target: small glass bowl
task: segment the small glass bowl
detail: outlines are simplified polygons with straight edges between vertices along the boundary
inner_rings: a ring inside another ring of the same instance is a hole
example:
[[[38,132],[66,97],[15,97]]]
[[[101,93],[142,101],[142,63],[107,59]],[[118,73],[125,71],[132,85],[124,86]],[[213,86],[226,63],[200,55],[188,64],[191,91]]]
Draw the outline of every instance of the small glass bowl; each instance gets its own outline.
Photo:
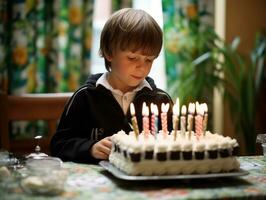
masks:
[[[263,154],[266,159],[266,143],[262,143],[261,145],[263,149]]]
[[[62,161],[58,158],[47,156],[39,159],[29,159],[27,160],[25,165],[26,169],[27,169],[26,174],[22,180],[21,181],[21,186],[22,188],[26,193],[33,194],[49,195],[49,196],[53,195],[57,195],[63,192],[64,190],[64,186],[67,179],[67,172],[62,167]]]

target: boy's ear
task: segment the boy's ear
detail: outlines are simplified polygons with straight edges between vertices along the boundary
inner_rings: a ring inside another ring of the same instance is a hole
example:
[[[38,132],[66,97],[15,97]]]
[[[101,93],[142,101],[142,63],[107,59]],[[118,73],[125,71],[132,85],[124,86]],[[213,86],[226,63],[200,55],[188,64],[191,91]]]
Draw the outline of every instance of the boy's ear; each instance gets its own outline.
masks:
[[[110,55],[105,54],[105,58],[110,62],[112,61],[112,56]]]

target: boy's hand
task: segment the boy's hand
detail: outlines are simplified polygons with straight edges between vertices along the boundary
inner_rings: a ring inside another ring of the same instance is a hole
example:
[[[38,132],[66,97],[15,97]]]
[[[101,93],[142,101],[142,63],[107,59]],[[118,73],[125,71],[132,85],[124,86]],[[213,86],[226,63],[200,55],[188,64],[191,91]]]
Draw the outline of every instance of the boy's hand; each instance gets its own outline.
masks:
[[[109,155],[111,151],[111,147],[112,145],[110,137],[107,137],[103,139],[94,144],[91,149],[91,154],[94,158],[99,159],[108,159]]]

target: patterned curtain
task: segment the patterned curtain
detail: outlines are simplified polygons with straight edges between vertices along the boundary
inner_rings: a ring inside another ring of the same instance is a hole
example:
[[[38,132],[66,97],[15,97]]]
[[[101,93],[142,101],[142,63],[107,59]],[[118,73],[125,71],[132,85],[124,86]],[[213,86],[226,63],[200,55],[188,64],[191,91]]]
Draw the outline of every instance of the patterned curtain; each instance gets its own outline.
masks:
[[[189,102],[194,102],[196,101],[208,103],[209,119],[212,119],[213,97],[213,88],[220,85],[219,70],[220,70],[217,66],[217,42],[219,39],[214,29],[213,24],[214,1],[200,0],[163,0],[164,26],[165,51],[168,91],[172,97],[179,97],[182,104],[188,105]],[[213,124],[209,123],[209,128],[211,128]],[[210,123],[213,120],[209,120]]]
[[[216,83],[216,77],[213,75],[216,70],[216,66],[213,57],[215,53],[213,51],[217,37],[213,25],[213,1],[185,0],[178,0],[174,1],[170,0],[163,0],[164,26],[165,47],[166,67],[168,82],[167,82],[170,94],[174,96],[180,95],[184,103],[188,102],[195,99],[199,101],[204,100],[204,95],[206,97],[206,91],[212,91],[214,86]]]
[[[90,73],[90,68],[92,36],[92,21],[94,0],[58,0],[54,1],[50,0],[15,0],[11,1],[5,0],[0,0],[0,91],[10,94],[37,93],[47,93],[75,91],[80,85],[84,83],[86,78]],[[25,132],[27,137],[31,137],[37,134],[44,133],[45,126],[44,122],[29,122],[13,123],[11,137],[21,138]]]
[[[92,32],[92,24],[93,0],[59,0],[55,1],[49,0],[20,0],[12,1],[2,0],[0,3],[0,52],[0,89],[11,94],[55,92],[62,92],[73,91],[79,87],[90,72],[90,55]]]

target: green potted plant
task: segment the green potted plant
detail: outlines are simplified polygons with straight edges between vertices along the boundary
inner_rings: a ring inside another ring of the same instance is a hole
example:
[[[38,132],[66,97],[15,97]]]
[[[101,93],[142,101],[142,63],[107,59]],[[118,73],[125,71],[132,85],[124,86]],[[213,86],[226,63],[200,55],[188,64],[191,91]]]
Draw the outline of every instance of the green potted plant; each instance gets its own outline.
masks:
[[[251,58],[245,58],[236,50],[241,40],[237,37],[229,46],[216,34],[212,24],[206,23],[206,19],[212,16],[203,5],[199,11],[199,0],[190,1],[185,7],[178,7],[178,10],[174,9],[171,1],[164,0],[164,12],[171,13],[170,17],[166,18],[164,27],[165,33],[166,63],[168,78],[168,88],[170,95],[174,98],[179,97],[181,105],[196,101],[205,102],[209,105],[209,110],[210,118],[212,118],[213,98],[213,94],[214,88],[223,88],[225,98],[228,103],[233,124],[235,130],[244,140],[246,148],[246,154],[253,154],[255,151],[255,140],[256,136],[255,131],[256,109],[256,105],[262,74],[263,66],[265,58],[265,48],[266,44],[265,37],[261,35],[257,37],[255,47],[251,54]],[[212,125],[210,122],[208,129],[212,130]]]
[[[251,53],[249,59],[243,56],[238,53],[237,48],[240,42],[240,38],[236,38],[231,45],[223,45],[219,50],[223,58],[222,61],[218,61],[223,70],[224,76],[224,94],[229,106],[231,117],[233,121],[235,131],[243,137],[245,144],[246,150],[245,154],[254,154],[256,150],[256,144],[255,146],[256,138],[255,124],[256,120],[256,108],[258,97],[258,93],[260,88],[265,60],[266,50],[266,37],[262,35],[258,35],[255,42],[255,47]]]

